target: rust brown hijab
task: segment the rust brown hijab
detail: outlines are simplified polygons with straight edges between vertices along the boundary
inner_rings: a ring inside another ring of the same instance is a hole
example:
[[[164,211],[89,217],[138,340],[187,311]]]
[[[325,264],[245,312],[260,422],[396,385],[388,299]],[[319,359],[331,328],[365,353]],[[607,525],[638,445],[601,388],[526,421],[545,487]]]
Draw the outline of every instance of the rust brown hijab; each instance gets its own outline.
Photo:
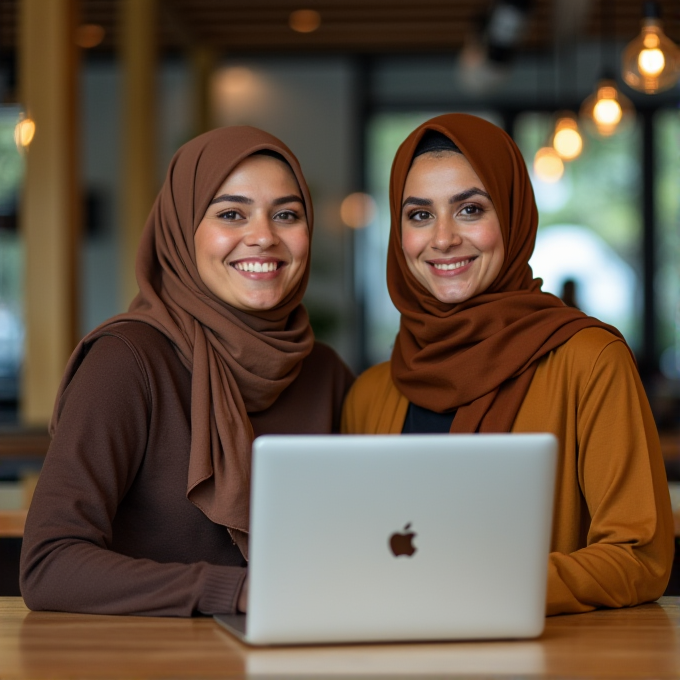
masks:
[[[300,373],[303,359],[313,350],[313,335],[306,311],[301,303],[309,275],[309,260],[299,285],[275,308],[256,314],[236,310],[213,295],[198,276],[193,236],[217,190],[240,161],[260,150],[276,151],[288,161],[301,190],[311,237],[313,216],[309,192],[297,159],[281,141],[260,130],[246,126],[217,129],[197,137],[180,148],[171,161],[167,175],[142,234],[135,268],[140,291],[127,312],[105,322],[82,340],[71,357],[57,397],[57,404],[84,356],[86,347],[120,321],[140,321],[151,325],[169,338],[192,377],[191,412],[191,445],[186,497],[214,522],[226,526],[244,554],[248,546],[251,446],[254,436],[248,413],[266,410]],[[58,421],[57,406],[51,424],[52,433]]]
[[[504,131],[483,119],[465,114],[447,114],[429,120],[411,133],[398,150],[393,164],[390,185],[391,231],[388,252],[387,279],[390,295],[402,318],[391,359],[392,377],[397,388],[413,403],[436,412],[457,410],[451,428],[452,432],[506,432],[510,430],[541,358],[586,327],[601,327],[621,337],[616,329],[563,304],[559,298],[541,291],[542,280],[534,278],[528,262],[534,248],[538,221],[538,214],[528,173],[519,149]],[[505,258],[498,276],[487,290],[459,304],[452,305],[438,301],[410,272],[403,253],[401,239],[401,208],[405,183],[417,145],[427,130],[437,131],[452,140],[470,163],[491,197],[500,222],[505,251]]]

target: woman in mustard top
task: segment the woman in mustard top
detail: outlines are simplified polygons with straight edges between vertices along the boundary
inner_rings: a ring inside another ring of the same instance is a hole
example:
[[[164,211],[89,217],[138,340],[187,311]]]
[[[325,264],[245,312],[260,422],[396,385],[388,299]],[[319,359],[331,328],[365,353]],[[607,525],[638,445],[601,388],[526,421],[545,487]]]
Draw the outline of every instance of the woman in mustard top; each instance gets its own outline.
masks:
[[[666,588],[673,557],[673,520],[657,431],[631,352],[618,331],[543,292],[528,263],[535,244],[538,216],[528,173],[518,148],[506,133],[482,119],[462,113],[436,117],[417,128],[403,143],[395,156],[390,183],[391,228],[387,268],[388,289],[402,319],[390,361],[367,370],[350,391],[343,414],[344,433],[553,432],[560,443],[551,552],[549,559],[547,614],[587,611],[600,607],[622,607],[656,599]]]

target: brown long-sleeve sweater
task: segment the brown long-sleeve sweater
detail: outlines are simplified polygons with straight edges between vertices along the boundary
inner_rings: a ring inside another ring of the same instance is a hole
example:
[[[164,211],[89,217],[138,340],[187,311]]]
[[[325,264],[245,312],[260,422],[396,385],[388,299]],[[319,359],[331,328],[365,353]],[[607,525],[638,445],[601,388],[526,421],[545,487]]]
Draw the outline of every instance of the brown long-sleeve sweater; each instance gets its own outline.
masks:
[[[658,435],[648,402],[629,352],[621,341],[601,328],[584,329],[541,360],[513,425],[512,432],[553,432],[560,441],[551,550],[548,569],[547,614],[584,612],[599,607],[624,607],[655,599],[662,595],[667,583],[673,558],[673,519]],[[394,434],[401,433],[409,402],[392,383],[389,362],[371,368],[359,377],[348,396],[343,417],[343,432],[357,434]]]
[[[27,519],[21,558],[21,592],[30,609],[109,614],[188,616],[194,613],[233,613],[246,574],[245,561],[224,527],[213,523],[186,498],[190,440],[191,377],[167,338],[146,323],[124,322],[93,343],[60,402],[60,421],[44,464]],[[318,342],[303,364],[301,374],[266,411],[249,415],[256,435],[270,433],[329,433],[339,431],[342,402],[353,377],[334,351]]]

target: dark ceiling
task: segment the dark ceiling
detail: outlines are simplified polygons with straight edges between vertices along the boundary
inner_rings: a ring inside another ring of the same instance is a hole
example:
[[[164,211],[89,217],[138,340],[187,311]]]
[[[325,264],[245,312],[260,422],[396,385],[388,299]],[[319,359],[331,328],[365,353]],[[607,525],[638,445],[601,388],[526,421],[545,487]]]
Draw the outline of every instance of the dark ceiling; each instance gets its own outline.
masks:
[[[159,42],[164,53],[186,49],[192,45],[208,45],[223,53],[266,52],[328,52],[377,53],[415,52],[424,53],[456,51],[473,32],[477,18],[488,10],[492,0],[303,0],[297,3],[286,0],[159,0]],[[638,33],[642,4],[641,0],[536,0],[522,43],[522,49],[536,50],[547,49],[553,43],[557,27],[569,39],[587,40],[614,36],[620,40],[632,39]],[[93,52],[107,53],[115,49],[120,0],[80,0],[81,22],[99,24],[105,28],[105,39]],[[17,18],[20,0],[0,0],[0,52],[13,51],[17,40]],[[311,34],[296,33],[287,25],[291,11],[303,8],[317,10],[321,16],[321,26]],[[680,37],[680,0],[660,0],[667,32],[676,42]]]

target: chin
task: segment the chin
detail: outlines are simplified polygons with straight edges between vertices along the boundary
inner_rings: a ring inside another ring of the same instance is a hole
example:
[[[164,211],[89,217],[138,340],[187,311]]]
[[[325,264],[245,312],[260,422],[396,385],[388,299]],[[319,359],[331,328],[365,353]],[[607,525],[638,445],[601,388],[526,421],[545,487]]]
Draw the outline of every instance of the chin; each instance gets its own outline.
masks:
[[[441,302],[447,304],[454,305],[462,303],[474,296],[474,293],[471,293],[459,291],[443,291],[435,289],[430,292]]]
[[[251,299],[246,299],[238,300],[233,306],[242,311],[249,312],[256,312],[267,311],[274,308],[282,302],[283,296]]]

